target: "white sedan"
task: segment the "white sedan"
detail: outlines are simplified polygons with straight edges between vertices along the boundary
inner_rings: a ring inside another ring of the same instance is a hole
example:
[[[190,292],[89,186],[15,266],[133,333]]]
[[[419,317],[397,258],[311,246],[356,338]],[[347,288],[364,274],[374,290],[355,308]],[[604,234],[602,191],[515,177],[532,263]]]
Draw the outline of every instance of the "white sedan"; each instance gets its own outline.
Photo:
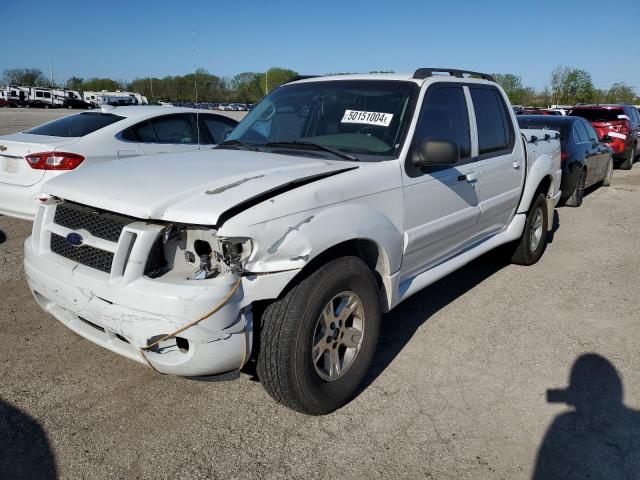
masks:
[[[225,116],[194,109],[156,106],[134,106],[116,107],[106,106],[101,109],[63,117],[23,132],[0,137],[0,214],[33,220],[43,183],[60,174],[100,162],[151,154],[183,152],[208,148],[223,141],[226,135],[237,125],[237,121]]]

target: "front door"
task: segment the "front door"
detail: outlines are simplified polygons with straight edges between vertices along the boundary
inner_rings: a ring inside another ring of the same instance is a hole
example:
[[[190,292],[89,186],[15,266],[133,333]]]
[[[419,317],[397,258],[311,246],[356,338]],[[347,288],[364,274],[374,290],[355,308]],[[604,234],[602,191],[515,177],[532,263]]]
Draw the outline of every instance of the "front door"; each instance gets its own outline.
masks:
[[[435,167],[417,168],[407,163],[403,169],[405,224],[404,253],[401,274],[401,281],[408,279],[425,270],[440,263],[460,250],[473,239],[476,233],[479,212],[477,186],[478,182],[477,163],[471,159],[471,133],[468,107],[463,87],[448,82],[432,84],[425,94],[411,146],[416,149],[425,139],[449,140],[458,145],[460,152],[460,159],[457,165],[449,167]]]

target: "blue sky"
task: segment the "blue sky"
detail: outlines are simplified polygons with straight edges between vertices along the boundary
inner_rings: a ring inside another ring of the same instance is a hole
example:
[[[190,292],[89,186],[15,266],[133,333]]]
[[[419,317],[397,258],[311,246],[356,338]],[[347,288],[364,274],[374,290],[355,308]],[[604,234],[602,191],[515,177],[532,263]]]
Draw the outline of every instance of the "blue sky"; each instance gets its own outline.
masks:
[[[589,0],[537,0],[530,2],[519,0],[438,1],[420,0],[383,2],[342,0],[298,1],[281,0],[232,2],[146,1],[75,2],[33,0],[23,5],[19,2],[5,5],[0,33],[0,68],[38,67],[48,74],[51,58],[55,80],[59,82],[74,74],[86,78],[97,76],[128,80],[151,73],[155,76],[183,74],[193,70],[192,30],[196,33],[196,65],[219,75],[232,75],[246,71],[261,71],[270,66],[288,67],[305,74],[383,70],[411,72],[418,66],[454,67],[489,72],[514,73],[521,75],[525,84],[539,88],[548,83],[551,70],[557,65],[569,65],[591,71],[596,87],[607,88],[615,81],[626,81],[640,91],[640,0],[616,0],[612,2]]]

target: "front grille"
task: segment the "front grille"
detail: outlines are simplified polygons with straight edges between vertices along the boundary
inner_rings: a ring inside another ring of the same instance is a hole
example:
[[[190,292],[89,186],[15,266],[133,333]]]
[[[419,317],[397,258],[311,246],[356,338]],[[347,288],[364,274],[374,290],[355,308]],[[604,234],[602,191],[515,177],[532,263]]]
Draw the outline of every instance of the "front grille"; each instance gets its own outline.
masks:
[[[70,245],[64,237],[51,233],[51,239],[50,248],[52,252],[76,262],[107,273],[110,273],[114,255],[113,253],[109,252],[85,245],[77,247]]]
[[[126,216],[103,211],[89,207],[69,202],[65,202],[57,205],[54,217],[54,223],[73,230],[84,229],[91,233],[93,236],[117,243],[124,227],[129,224],[137,220]]]

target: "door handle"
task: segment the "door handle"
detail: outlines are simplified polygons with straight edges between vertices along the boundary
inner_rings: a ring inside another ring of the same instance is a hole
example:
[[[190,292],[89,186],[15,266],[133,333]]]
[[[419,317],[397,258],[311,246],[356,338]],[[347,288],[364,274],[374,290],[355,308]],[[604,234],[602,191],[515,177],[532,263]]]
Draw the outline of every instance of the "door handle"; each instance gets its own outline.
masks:
[[[516,160],[512,162],[512,167],[515,169],[520,169],[521,165],[521,161],[520,160]]]
[[[471,172],[470,172],[465,175],[459,175],[458,177],[458,181],[466,181],[469,183],[475,183],[477,180],[477,175],[475,171]]]

